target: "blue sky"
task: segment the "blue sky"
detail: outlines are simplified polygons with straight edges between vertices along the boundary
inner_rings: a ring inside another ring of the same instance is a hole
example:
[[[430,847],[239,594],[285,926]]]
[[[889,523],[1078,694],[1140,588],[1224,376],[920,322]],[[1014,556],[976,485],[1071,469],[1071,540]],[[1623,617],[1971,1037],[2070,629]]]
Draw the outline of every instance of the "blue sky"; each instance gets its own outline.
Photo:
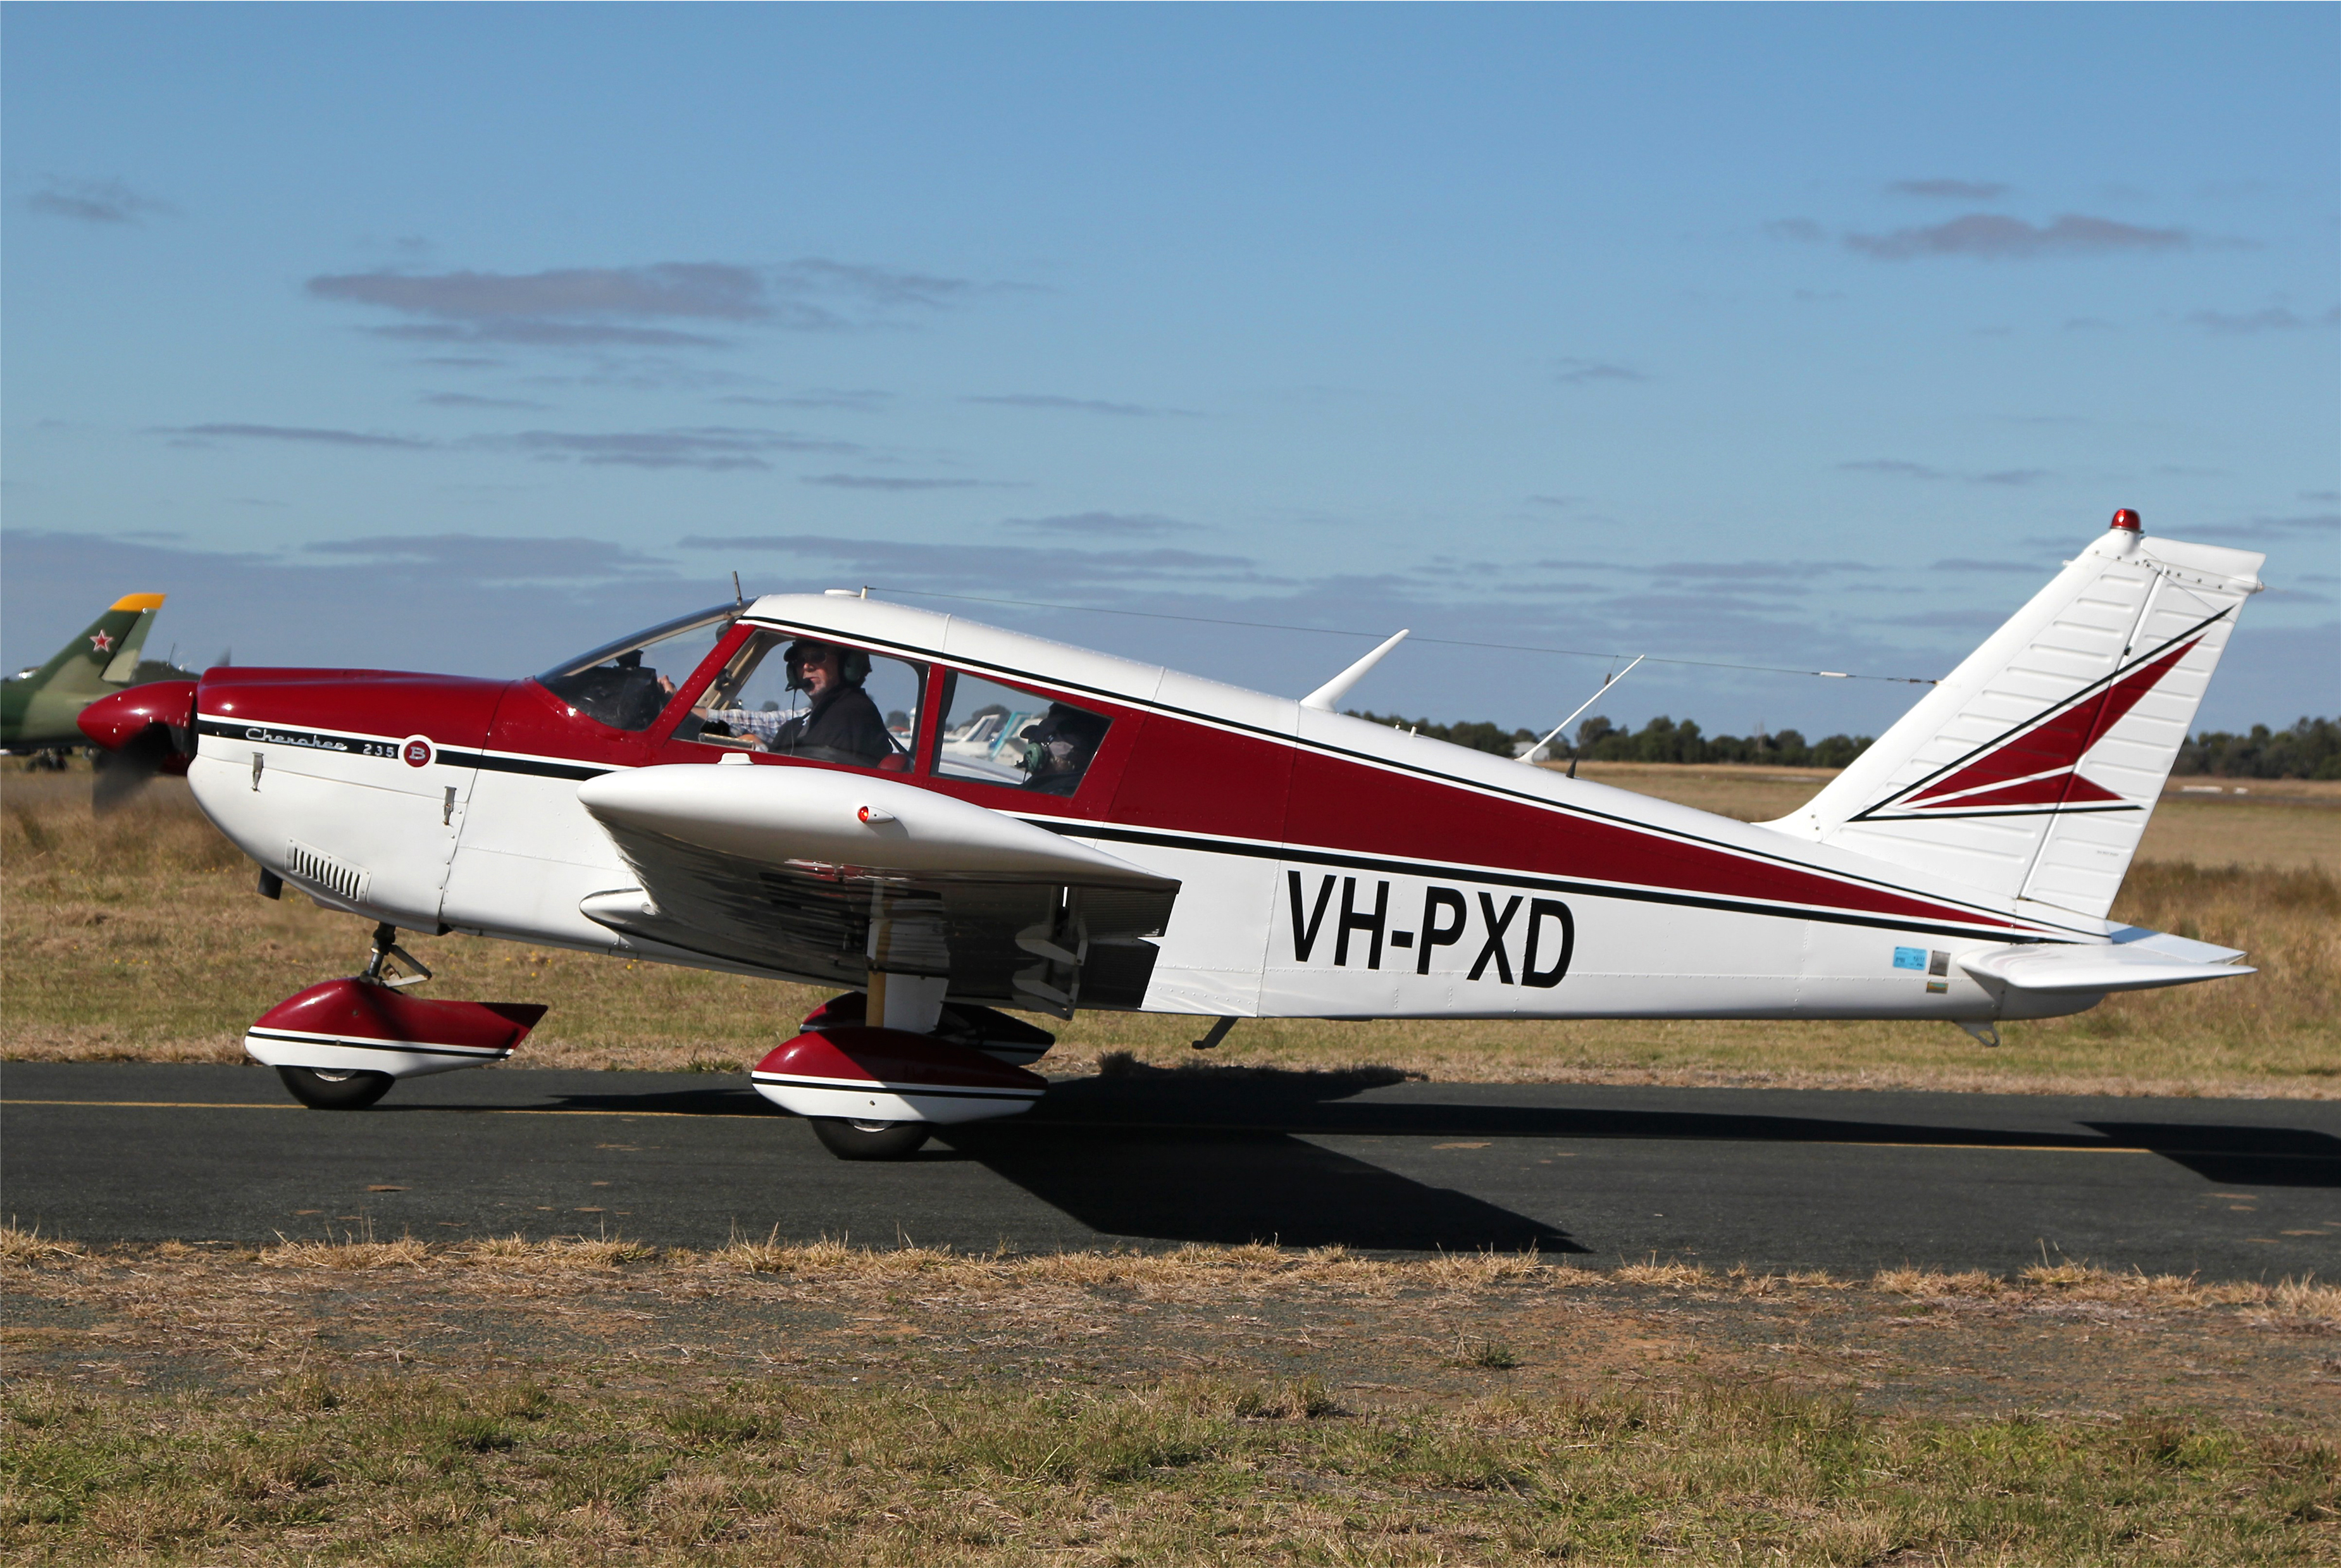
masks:
[[[749,590],[848,585],[1296,695],[1400,624],[1419,633],[1351,700],[1410,714],[1549,724],[1592,691],[1608,664],[1551,648],[1930,676],[1947,669],[2125,504],[2159,533],[2267,550],[2271,560],[2203,717],[2230,726],[2341,708],[2341,11],[2332,7],[0,7],[0,661],[33,663],[123,591],[170,593],[155,638],[186,658],[521,673],[661,616]],[[1601,707],[1629,724],[1662,711],[1720,730],[1880,728],[1908,703],[1910,687],[1650,664]],[[1273,632],[1098,610],[1317,628]]]

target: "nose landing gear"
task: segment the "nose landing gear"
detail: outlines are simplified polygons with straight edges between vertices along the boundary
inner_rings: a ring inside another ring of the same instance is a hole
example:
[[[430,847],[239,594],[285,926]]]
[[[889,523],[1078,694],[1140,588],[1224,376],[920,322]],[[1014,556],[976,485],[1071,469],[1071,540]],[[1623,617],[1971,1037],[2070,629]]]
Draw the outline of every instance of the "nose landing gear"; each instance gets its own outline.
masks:
[[[301,1104],[316,1109],[357,1110],[376,1104],[398,1078],[485,1065],[506,1059],[547,1010],[543,1004],[432,1001],[408,995],[402,989],[430,978],[431,971],[397,944],[397,929],[386,924],[376,926],[369,962],[363,974],[314,984],[268,1011],[247,1030],[244,1047],[251,1057],[277,1070],[289,1093]]]

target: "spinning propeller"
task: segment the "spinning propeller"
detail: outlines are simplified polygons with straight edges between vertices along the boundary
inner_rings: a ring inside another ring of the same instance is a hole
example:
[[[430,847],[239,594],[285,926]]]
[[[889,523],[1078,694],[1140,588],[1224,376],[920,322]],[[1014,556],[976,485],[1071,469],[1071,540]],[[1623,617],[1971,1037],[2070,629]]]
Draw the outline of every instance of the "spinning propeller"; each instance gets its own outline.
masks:
[[[93,794],[93,808],[102,815],[129,803],[155,775],[184,775],[194,754],[193,729],[195,684],[194,681],[154,682],[93,701],[78,714],[78,726],[96,747],[97,775]]]

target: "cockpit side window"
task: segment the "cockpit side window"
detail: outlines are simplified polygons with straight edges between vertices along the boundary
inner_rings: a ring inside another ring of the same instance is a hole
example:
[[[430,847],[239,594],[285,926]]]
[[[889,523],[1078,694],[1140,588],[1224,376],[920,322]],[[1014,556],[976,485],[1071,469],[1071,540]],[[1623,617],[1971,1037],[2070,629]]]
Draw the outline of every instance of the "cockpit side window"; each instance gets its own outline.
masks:
[[[675,730],[672,738],[895,772],[908,771],[915,748],[926,666],[809,634],[762,630],[739,646]]]
[[[673,693],[704,661],[738,617],[738,605],[727,605],[669,622],[594,651],[537,677],[538,682],[581,714],[618,730],[638,732],[651,727]]]
[[[1055,795],[1073,795],[1104,741],[1111,722],[1105,716],[1057,699],[956,672],[945,674],[941,705],[944,715],[934,766],[939,776],[974,780]]]

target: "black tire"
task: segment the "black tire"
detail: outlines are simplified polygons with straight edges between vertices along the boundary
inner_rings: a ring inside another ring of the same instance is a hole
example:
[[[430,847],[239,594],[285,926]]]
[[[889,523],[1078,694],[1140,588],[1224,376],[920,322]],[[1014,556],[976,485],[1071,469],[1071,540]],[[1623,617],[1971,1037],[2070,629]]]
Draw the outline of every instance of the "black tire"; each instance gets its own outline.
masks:
[[[372,1106],[387,1093],[394,1082],[390,1074],[374,1072],[281,1066],[276,1070],[288,1092],[299,1102],[311,1108],[331,1110],[357,1110]]]
[[[931,1124],[922,1122],[861,1122],[822,1117],[810,1119],[816,1136],[834,1156],[847,1160],[896,1160],[908,1157],[921,1148],[933,1133]]]

